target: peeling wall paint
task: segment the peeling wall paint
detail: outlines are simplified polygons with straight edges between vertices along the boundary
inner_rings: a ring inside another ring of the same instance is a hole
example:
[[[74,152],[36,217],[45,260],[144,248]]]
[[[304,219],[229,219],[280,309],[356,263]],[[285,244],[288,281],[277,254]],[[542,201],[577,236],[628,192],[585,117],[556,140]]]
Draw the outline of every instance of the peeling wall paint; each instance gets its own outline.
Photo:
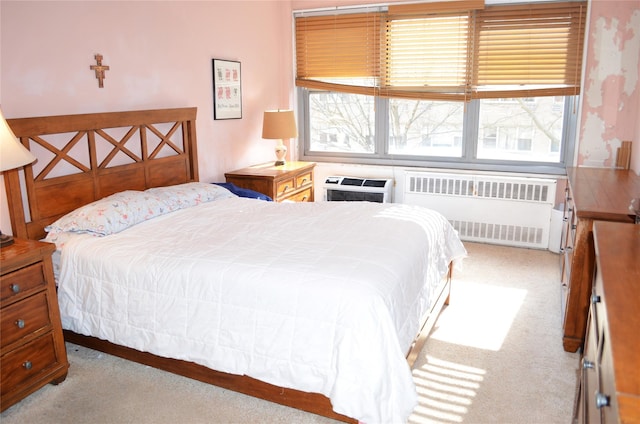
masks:
[[[640,0],[615,1],[593,0],[590,5],[591,9],[586,60],[577,164],[583,166],[610,167],[615,165],[617,151],[622,141],[633,140],[633,153],[632,166],[636,173],[640,172],[640,140],[637,140],[640,117],[640,88],[639,84],[640,64]]]

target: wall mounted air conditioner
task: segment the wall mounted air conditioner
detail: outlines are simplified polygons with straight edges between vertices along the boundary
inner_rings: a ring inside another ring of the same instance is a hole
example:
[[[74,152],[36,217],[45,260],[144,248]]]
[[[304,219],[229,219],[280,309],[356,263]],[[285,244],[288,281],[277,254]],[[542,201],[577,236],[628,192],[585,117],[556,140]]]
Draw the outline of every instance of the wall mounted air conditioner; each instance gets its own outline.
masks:
[[[323,185],[325,201],[365,201],[381,203],[387,203],[392,202],[393,179],[375,179],[341,176],[328,176]]]

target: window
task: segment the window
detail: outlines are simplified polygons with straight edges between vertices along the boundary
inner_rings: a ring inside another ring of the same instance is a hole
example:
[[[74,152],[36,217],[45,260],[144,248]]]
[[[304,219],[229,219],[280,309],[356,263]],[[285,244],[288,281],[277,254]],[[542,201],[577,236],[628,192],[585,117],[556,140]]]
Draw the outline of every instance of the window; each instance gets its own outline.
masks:
[[[374,97],[347,93],[325,92],[314,92],[308,96],[309,108],[309,150],[319,152],[349,153],[362,154],[375,154],[375,130]]]
[[[420,101],[400,99],[388,99],[389,109],[388,117],[390,142],[388,148],[389,154],[394,155],[448,157],[462,157],[462,145],[464,113],[464,104],[460,102],[426,101]],[[393,140],[397,140],[394,144]]]
[[[534,98],[484,99],[479,101],[479,123],[478,128],[481,141],[477,154],[477,159],[536,162],[561,164],[563,160],[558,146],[562,143],[564,125],[572,125],[564,122],[565,107],[556,107],[558,103],[554,97],[538,97]],[[567,111],[570,116],[572,111]]]
[[[340,14],[296,13],[296,82],[298,86],[301,156],[306,159],[345,160],[364,163],[422,164],[453,163],[463,167],[525,167],[529,170],[563,168],[572,155],[575,130],[575,112],[573,105],[578,95],[586,8],[584,2],[546,3],[485,6],[480,0],[465,0],[456,2],[406,4]]]
[[[309,104],[307,131],[302,132],[309,141],[305,147],[304,158],[341,158],[363,163],[374,160],[378,163],[416,164],[416,160],[433,165],[441,162],[463,164],[488,165],[495,170],[499,165],[519,163],[534,170],[535,165],[542,165],[545,172],[550,172],[549,167],[565,168],[565,156],[571,154],[569,138],[569,128],[574,128],[573,99],[568,97],[568,103],[559,108],[557,99],[549,97],[474,100],[468,103],[440,101],[426,101],[399,99],[377,99],[381,107],[375,107],[376,97],[370,96],[305,90],[301,95]],[[382,127],[383,133],[375,132]]]

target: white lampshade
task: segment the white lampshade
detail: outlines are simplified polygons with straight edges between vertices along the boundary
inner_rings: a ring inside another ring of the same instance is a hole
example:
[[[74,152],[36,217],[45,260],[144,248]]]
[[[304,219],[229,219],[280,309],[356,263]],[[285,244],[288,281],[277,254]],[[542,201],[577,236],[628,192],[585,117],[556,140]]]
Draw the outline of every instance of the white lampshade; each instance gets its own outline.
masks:
[[[19,142],[13,132],[8,125],[0,108],[0,172],[13,169],[18,168],[31,163],[36,160],[35,156]]]
[[[287,149],[282,140],[297,137],[297,130],[294,113],[292,110],[278,110],[276,111],[265,111],[263,118],[263,128],[262,137],[265,139],[277,139],[278,141],[275,150],[277,159],[275,163],[276,166],[280,166],[285,164],[285,158]]]

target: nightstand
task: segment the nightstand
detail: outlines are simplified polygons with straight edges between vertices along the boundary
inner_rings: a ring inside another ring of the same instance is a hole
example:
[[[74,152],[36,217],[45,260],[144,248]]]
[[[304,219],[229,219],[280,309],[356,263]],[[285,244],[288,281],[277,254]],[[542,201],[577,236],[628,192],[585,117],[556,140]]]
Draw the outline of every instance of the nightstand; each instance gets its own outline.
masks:
[[[4,247],[0,251],[0,410],[4,410],[49,383],[58,384],[65,380],[69,366],[63,337],[51,256],[55,249],[53,244],[16,238],[14,244]]]
[[[274,166],[273,162],[256,165],[224,174],[228,183],[232,183],[239,187],[256,191],[264,194],[270,197],[277,202],[287,201],[306,202],[312,202],[314,199],[314,194],[313,171],[316,164],[309,162],[289,162],[284,165],[278,166]]]

